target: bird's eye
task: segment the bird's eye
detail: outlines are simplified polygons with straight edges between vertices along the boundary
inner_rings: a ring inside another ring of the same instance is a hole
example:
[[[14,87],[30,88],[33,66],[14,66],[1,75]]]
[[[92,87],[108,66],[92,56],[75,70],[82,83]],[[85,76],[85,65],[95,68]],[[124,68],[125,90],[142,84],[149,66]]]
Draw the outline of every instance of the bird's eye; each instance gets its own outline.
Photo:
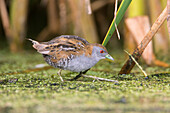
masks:
[[[100,50],[100,53],[104,53],[104,51],[102,50]]]

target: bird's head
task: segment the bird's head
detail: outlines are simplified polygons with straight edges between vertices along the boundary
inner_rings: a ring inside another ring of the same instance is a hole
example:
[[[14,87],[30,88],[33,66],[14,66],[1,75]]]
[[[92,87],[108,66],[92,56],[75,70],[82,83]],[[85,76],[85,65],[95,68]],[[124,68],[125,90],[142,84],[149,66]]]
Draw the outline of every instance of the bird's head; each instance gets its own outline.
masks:
[[[100,44],[93,44],[92,56],[96,57],[97,60],[103,59],[107,59],[105,58],[112,60],[114,60],[108,53],[105,47]]]

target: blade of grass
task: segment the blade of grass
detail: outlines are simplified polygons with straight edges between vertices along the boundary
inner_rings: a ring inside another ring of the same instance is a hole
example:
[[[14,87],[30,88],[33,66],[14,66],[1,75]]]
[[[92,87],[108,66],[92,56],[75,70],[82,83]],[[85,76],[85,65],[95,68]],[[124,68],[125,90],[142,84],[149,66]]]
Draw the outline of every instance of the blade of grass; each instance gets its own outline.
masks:
[[[120,22],[126,11],[132,0],[124,0],[122,1],[117,13],[115,21],[114,18],[109,28],[109,30],[108,30],[104,40],[102,44],[103,46],[107,46],[106,45],[110,39],[113,34],[115,30],[115,22],[117,26]]]
[[[147,77],[148,76],[141,66],[139,64],[132,55],[125,50],[124,50],[131,58],[139,68],[141,70],[145,77]]]
[[[114,17],[114,21],[116,19],[117,7],[118,0],[115,0],[115,8]],[[118,38],[120,41],[120,35],[116,24],[115,22],[115,26]]]

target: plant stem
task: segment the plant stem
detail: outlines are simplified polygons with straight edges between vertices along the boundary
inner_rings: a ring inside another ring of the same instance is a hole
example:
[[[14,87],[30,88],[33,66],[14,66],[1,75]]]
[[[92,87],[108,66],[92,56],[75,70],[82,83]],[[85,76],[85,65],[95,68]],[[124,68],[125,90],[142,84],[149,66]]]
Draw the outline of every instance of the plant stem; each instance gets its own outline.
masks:
[[[167,6],[162,12],[158,18],[157,18],[155,22],[152,26],[150,31],[149,31],[141,42],[138,46],[134,51],[132,55],[134,57],[137,62],[138,60],[141,56],[143,52],[149,43],[152,39],[153,37],[159,29],[160,27],[163,23],[167,17]],[[119,73],[120,74],[129,74],[133,67],[134,67],[135,63],[133,60],[129,59],[128,59],[124,65]]]

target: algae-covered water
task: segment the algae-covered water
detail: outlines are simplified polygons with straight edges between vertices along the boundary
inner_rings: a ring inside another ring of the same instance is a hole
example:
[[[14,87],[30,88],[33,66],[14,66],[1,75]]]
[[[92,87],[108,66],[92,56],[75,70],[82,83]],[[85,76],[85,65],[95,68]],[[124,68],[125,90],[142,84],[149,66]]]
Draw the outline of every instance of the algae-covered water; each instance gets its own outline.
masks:
[[[31,52],[31,51],[20,54],[11,54],[5,50],[0,52],[0,112],[9,113],[35,113],[39,112],[44,113],[61,113],[66,112],[75,113],[86,112],[90,113],[101,112],[101,113],[106,112],[115,113],[124,112],[155,112],[170,112],[170,68],[154,67],[148,67],[143,63],[139,62],[149,76],[149,79],[146,79],[139,69],[136,67],[132,70],[132,74],[126,75],[117,75],[125,61],[124,53],[117,52],[112,54],[115,60],[114,62],[110,62],[105,60],[102,60],[89,71],[86,73],[89,75],[105,78],[111,79],[120,81],[119,83],[100,81],[89,78],[81,78],[76,81],[69,81],[66,79],[70,79],[76,76],[78,74],[68,71],[62,71],[62,76],[65,81],[63,84],[57,74],[58,69],[51,68],[47,68],[39,69],[35,67],[37,64],[41,64],[45,63],[41,55],[35,52]],[[170,63],[170,58],[166,57],[162,57],[163,61]]]

